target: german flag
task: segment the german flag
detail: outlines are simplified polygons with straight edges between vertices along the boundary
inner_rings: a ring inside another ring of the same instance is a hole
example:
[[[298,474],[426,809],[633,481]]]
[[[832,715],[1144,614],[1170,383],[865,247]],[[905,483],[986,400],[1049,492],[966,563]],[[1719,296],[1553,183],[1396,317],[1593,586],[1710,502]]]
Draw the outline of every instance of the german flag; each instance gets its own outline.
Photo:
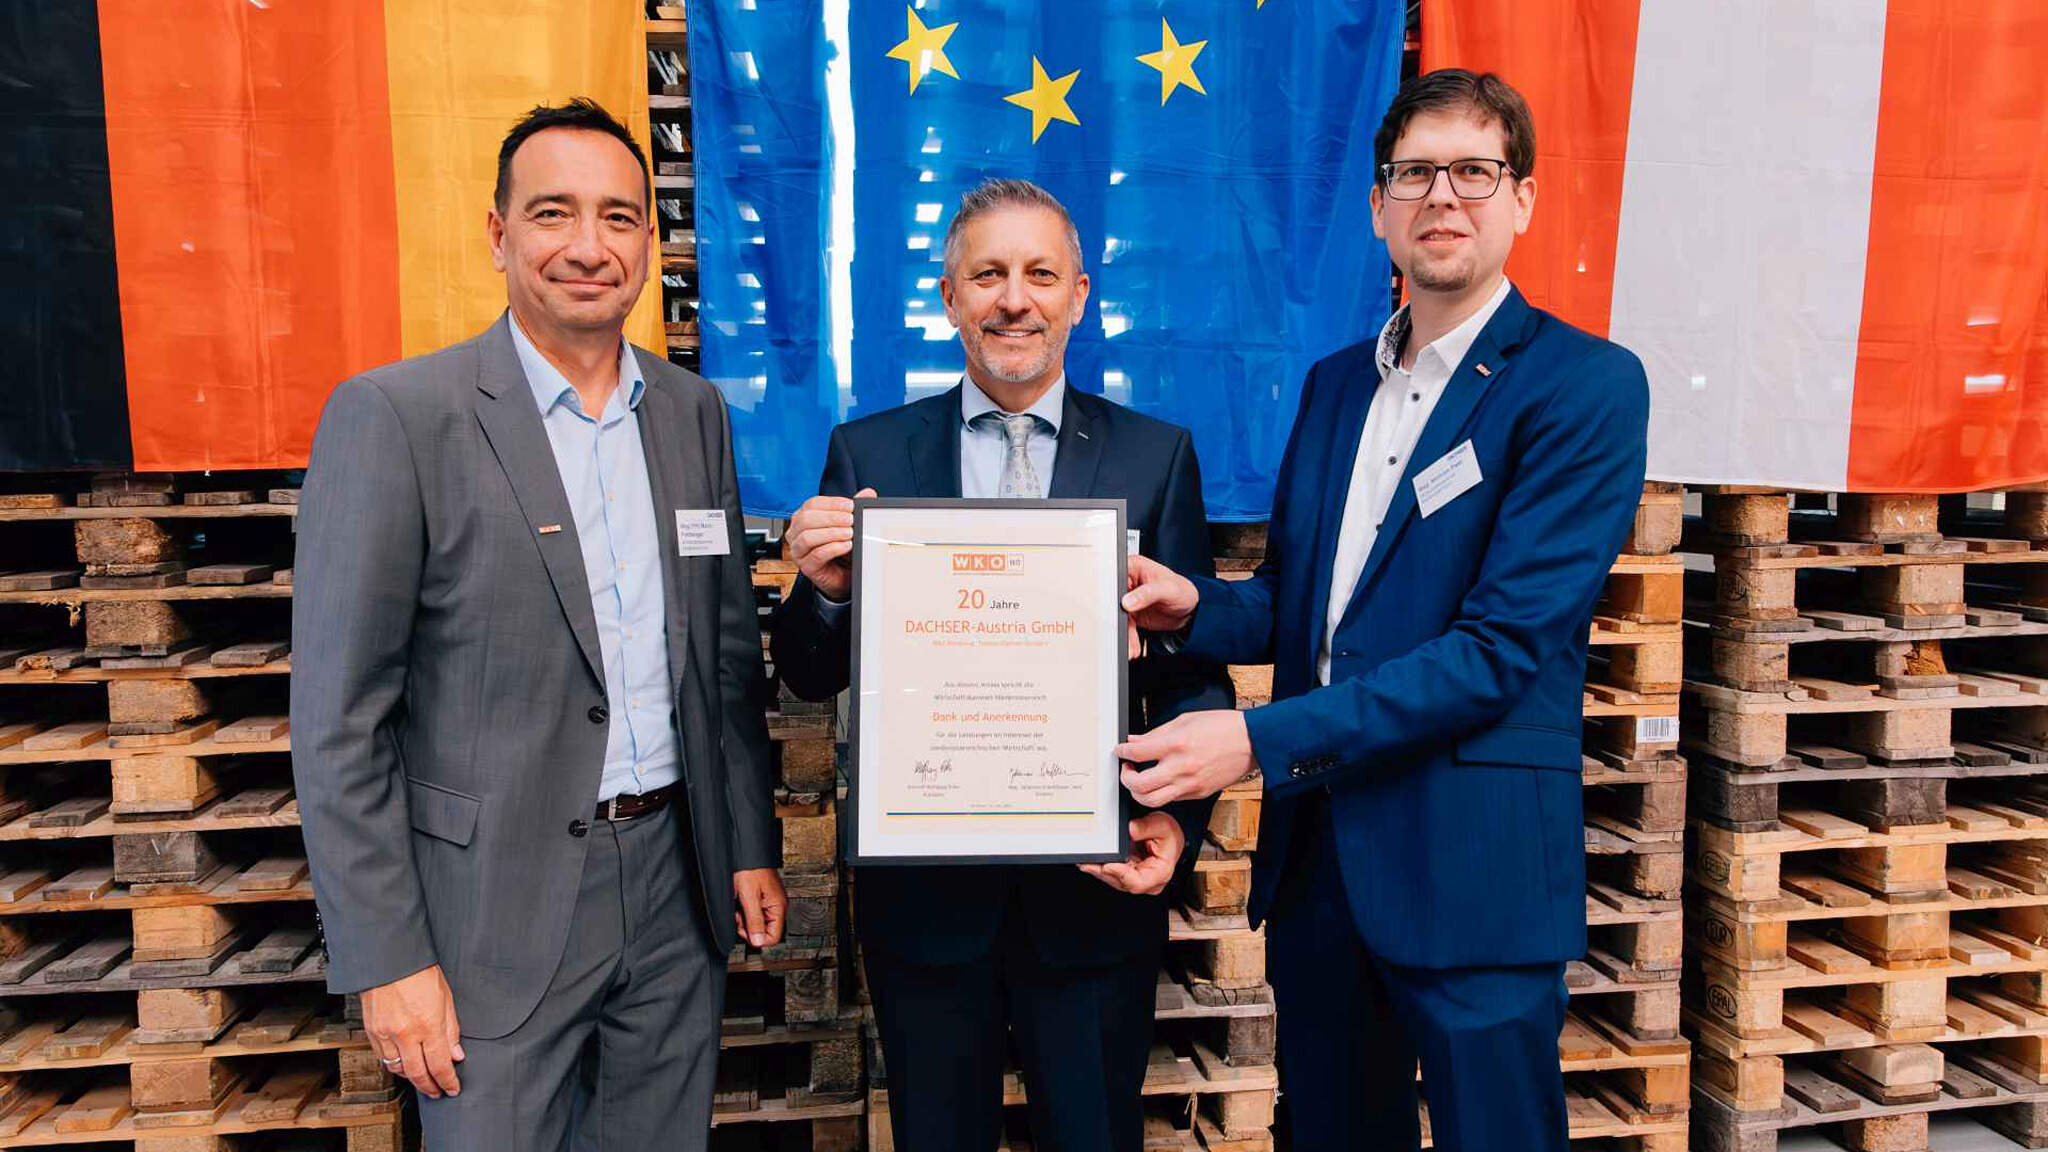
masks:
[[[0,394],[0,469],[127,468],[160,470],[302,467],[322,403],[340,379],[383,362],[426,352],[481,331],[504,306],[503,277],[491,269],[484,232],[500,138],[529,107],[590,95],[648,140],[646,28],[640,5],[619,0],[347,0],[341,4],[292,0],[70,0],[7,5],[0,24],[0,327],[14,365]],[[637,343],[660,348],[659,288],[646,292],[627,329]]]

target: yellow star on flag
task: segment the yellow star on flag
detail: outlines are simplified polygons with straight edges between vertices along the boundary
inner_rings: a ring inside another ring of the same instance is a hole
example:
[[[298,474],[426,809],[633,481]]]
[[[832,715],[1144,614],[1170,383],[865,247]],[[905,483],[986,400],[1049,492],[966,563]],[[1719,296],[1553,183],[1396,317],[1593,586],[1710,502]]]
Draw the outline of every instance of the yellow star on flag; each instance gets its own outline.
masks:
[[[1005,101],[1030,110],[1032,114],[1032,139],[1035,143],[1051,120],[1056,119],[1078,126],[1080,122],[1066,102],[1066,97],[1079,75],[1078,70],[1058,79],[1049,78],[1035,54],[1032,58],[1033,84],[1028,90],[1004,96]]]
[[[890,58],[905,61],[909,66],[909,92],[914,94],[925,75],[934,69],[958,80],[959,75],[944,52],[944,45],[958,26],[958,22],[934,28],[926,28],[916,14],[915,9],[907,6],[907,37],[886,54]]]
[[[1137,56],[1138,61],[1161,72],[1161,101],[1162,107],[1176,88],[1185,85],[1206,96],[1206,92],[1193,69],[1193,62],[1207,44],[1206,40],[1183,44],[1178,41],[1166,20],[1162,18],[1162,46],[1160,51]]]

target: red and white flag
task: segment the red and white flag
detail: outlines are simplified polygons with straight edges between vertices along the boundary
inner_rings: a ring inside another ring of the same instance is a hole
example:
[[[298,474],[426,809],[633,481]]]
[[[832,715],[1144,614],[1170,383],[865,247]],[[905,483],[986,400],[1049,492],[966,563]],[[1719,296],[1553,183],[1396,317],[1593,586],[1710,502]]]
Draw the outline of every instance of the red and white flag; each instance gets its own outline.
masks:
[[[1533,303],[1632,349],[1644,360],[1652,383],[1651,478],[1857,491],[1950,491],[2048,481],[2048,65],[2048,2],[2018,0],[1422,0],[1423,66],[1495,70],[1529,97],[1537,125],[1535,224],[1518,243],[1508,273]]]

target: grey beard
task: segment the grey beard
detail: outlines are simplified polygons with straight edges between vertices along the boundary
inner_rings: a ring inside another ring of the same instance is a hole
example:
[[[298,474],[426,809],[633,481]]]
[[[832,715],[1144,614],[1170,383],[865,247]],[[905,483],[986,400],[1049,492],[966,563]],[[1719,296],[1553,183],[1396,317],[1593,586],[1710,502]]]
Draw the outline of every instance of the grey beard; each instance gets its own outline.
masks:
[[[1067,340],[1063,333],[1055,340],[1049,340],[1044,353],[1037,359],[1017,369],[1005,370],[985,357],[981,357],[981,366],[992,378],[1013,384],[1027,382],[1043,374],[1062,357]],[[981,336],[977,336],[974,341],[973,352],[981,353],[984,347]]]

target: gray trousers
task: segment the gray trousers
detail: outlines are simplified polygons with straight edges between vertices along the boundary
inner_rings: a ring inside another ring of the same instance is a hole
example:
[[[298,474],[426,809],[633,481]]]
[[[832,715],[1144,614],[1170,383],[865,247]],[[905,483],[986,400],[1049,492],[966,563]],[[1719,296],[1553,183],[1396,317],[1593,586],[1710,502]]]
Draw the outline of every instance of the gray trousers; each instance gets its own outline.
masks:
[[[725,958],[715,953],[695,889],[694,866],[686,864],[674,808],[629,822],[594,821],[565,955],[533,1015],[506,1037],[488,1040],[464,1036],[460,1096],[419,1100],[425,1147],[433,1152],[538,1152],[706,1148],[725,983]],[[533,915],[560,914],[536,908]]]

